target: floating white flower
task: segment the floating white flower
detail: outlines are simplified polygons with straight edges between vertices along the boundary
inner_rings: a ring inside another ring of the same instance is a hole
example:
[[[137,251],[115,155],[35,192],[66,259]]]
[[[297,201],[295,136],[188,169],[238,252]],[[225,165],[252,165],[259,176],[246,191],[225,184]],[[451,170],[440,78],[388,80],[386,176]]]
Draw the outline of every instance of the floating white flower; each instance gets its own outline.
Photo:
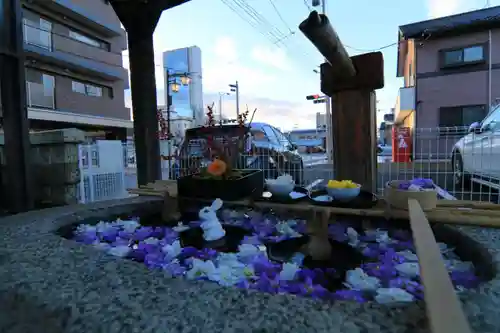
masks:
[[[137,221],[133,220],[123,220],[119,222],[125,232],[133,233],[136,229],[140,227],[140,225]]]
[[[159,239],[152,237],[150,237],[146,239],[143,242],[146,244],[155,245],[159,243],[160,241]]]
[[[276,230],[282,235],[287,236],[291,238],[301,237],[301,235],[299,233],[292,229],[292,228],[285,220],[284,222],[280,222],[276,224]]]
[[[398,288],[380,288],[376,290],[377,294],[374,299],[379,303],[384,304],[405,303],[414,301],[414,296],[406,291],[402,289]]]
[[[420,272],[420,268],[418,262],[409,262],[405,263],[402,263],[395,266],[395,268],[401,275],[413,278],[419,276]]]
[[[190,227],[186,225],[183,224],[183,222],[178,222],[178,225],[172,228],[172,230],[179,233],[187,230],[191,228]]]
[[[254,245],[248,244],[240,244],[238,248],[238,256],[241,258],[245,258],[252,257],[260,253],[260,251],[258,247]]]
[[[130,253],[131,249],[129,246],[124,245],[120,245],[118,246],[109,248],[107,252],[109,254],[119,257],[125,257]]]
[[[290,281],[294,279],[297,273],[300,269],[300,268],[297,264],[293,263],[287,263],[283,264],[282,269],[279,275],[280,280],[286,281]]]
[[[354,229],[350,227],[348,227],[346,233],[347,233],[348,241],[349,245],[356,247],[359,243],[359,236],[358,232]]]
[[[403,251],[397,252],[397,254],[402,256],[405,260],[412,262],[418,262],[418,257],[416,254],[409,250],[407,250]]]
[[[213,276],[216,271],[216,268],[214,264],[211,260],[204,261],[196,258],[195,257],[192,261],[192,268],[186,272],[186,278],[191,280],[197,278]]]
[[[351,289],[363,291],[374,291],[380,287],[380,281],[378,278],[367,275],[361,268],[357,268],[346,273],[346,281],[345,285]]]
[[[182,247],[179,240],[175,240],[172,244],[168,244],[163,247],[162,251],[165,255],[166,259],[169,261],[178,256],[181,252],[182,251]]]

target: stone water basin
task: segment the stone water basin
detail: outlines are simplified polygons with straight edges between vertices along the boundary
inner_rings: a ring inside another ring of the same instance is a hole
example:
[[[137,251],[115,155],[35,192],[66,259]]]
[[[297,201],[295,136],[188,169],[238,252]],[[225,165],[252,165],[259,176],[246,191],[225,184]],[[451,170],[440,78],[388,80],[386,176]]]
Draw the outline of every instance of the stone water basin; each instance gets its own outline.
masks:
[[[87,245],[66,239],[60,234],[73,229],[76,225],[96,223],[101,220],[113,222],[118,216],[142,217],[141,223],[148,224],[161,208],[161,201],[149,198],[133,198],[125,200],[82,206],[60,208],[25,214],[4,219],[1,226],[4,248],[0,250],[2,301],[4,319],[0,320],[0,331],[10,332],[6,327],[22,327],[23,332],[32,332],[26,328],[31,325],[34,332],[39,325],[51,326],[50,332],[68,331],[75,332],[101,331],[112,332],[144,331],[161,332],[209,331],[214,332],[278,332],[290,329],[300,332],[328,332],[334,330],[341,332],[396,332],[410,329],[417,332],[428,331],[423,304],[416,290],[408,290],[415,297],[412,301],[396,307],[392,304],[378,304],[373,291],[360,295],[347,287],[324,291],[306,284],[307,275],[296,277],[304,288],[280,290],[272,283],[251,280],[246,284],[194,274],[190,281],[187,275],[190,265],[184,273],[166,270],[164,264],[155,267],[155,260],[118,257],[103,246]],[[445,253],[466,262],[471,261],[475,267],[475,283],[465,286],[457,283],[461,279],[453,278],[472,326],[478,332],[495,332],[498,283],[495,275],[497,266],[496,254],[498,231],[493,229],[440,227],[435,229],[437,240],[446,240],[448,248],[455,248],[455,254]],[[376,275],[374,267],[363,267],[372,262],[363,262],[360,266],[370,275]],[[277,277],[283,274],[283,264],[273,262]],[[267,235],[274,242],[284,239],[279,235]],[[361,234],[359,242],[372,243],[370,239],[364,239]],[[332,238],[340,236],[339,231],[331,231]],[[233,216],[227,222],[238,222],[238,217]],[[205,256],[214,256],[213,252],[207,250]]]

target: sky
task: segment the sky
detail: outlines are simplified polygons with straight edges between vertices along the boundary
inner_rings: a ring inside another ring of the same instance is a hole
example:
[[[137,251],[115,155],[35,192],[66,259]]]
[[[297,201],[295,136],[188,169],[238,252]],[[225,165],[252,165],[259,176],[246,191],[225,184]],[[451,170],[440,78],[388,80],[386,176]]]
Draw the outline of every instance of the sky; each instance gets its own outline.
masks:
[[[304,98],[308,95],[321,94],[319,76],[314,70],[322,63],[322,56],[298,29],[298,25],[309,15],[311,0],[193,0],[163,13],[154,33],[154,41],[158,105],[164,105],[164,90],[162,53],[167,50],[197,45],[202,51],[204,105],[218,104],[220,92],[229,92],[228,84],[238,81],[240,88],[240,109],[257,109],[255,120],[269,123],[285,131],[294,128],[315,128],[315,113],[325,111],[325,104],[314,104]],[[484,0],[380,0],[376,1],[364,0],[338,1],[327,0],[327,15],[351,56],[378,49],[397,42],[398,27],[405,24],[482,8],[488,3]],[[397,45],[382,49],[384,60],[385,87],[377,91],[378,120],[394,106],[402,79],[396,77]],[[236,115],[234,96],[225,96],[222,109],[225,116],[232,118]],[[130,91],[126,91],[125,103],[127,107],[131,107]],[[124,67],[129,68],[128,54],[124,51]],[[500,0],[491,0],[490,5],[500,5]]]

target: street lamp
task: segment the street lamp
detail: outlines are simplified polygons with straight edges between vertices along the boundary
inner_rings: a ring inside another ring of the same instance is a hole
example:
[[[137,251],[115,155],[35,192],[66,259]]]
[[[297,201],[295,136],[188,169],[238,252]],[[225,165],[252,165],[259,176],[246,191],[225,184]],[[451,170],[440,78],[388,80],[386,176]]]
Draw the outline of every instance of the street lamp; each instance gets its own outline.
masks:
[[[186,86],[190,84],[191,80],[190,76],[184,75],[180,77],[181,83],[184,86]]]
[[[230,93],[226,92],[219,92],[219,116],[221,124],[222,122],[222,102],[223,96],[228,95],[230,95]]]
[[[175,93],[179,92],[180,88],[180,86],[177,82],[173,82],[170,86],[171,91]]]
[[[239,85],[237,80],[235,83],[236,84],[229,84],[230,89],[231,87],[231,92],[235,92],[236,96],[236,113],[238,117],[239,115]]]

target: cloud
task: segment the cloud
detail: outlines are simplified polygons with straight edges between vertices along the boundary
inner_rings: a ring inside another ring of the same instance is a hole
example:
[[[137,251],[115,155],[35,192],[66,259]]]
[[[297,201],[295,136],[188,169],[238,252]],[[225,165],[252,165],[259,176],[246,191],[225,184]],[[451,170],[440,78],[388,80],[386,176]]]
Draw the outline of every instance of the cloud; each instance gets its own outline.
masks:
[[[316,112],[324,113],[324,104],[320,104],[316,105],[311,103],[293,102],[269,98],[250,96],[242,96],[240,103],[240,112],[244,112],[247,104],[251,114],[255,108],[256,110],[254,121],[265,122],[283,130],[290,130],[295,127],[304,128],[316,128],[315,119]],[[236,114],[236,107],[235,100],[229,96],[224,98],[222,105],[223,116],[230,118],[235,118]],[[214,103],[216,107],[216,112],[218,116],[219,94],[205,94],[204,99],[206,104]]]
[[[315,105],[311,103],[295,103],[290,101],[267,98],[247,96],[242,96],[240,103],[240,112],[244,112],[247,104],[251,113],[257,107],[254,121],[265,122],[283,130],[290,130],[295,127],[304,128],[315,128],[315,118],[316,112],[324,113],[324,104]],[[229,118],[235,118],[236,114],[236,106],[234,97],[229,96],[225,96],[222,104],[223,116]],[[219,113],[219,95],[215,93],[208,93],[204,95],[205,106],[214,103],[217,116]],[[159,89],[157,95],[159,105],[164,104],[164,91]],[[126,91],[125,96],[125,105],[131,108],[131,100],[130,91]]]
[[[203,63],[203,83],[204,91],[209,92],[224,92],[229,91],[228,84],[231,84],[238,80],[242,94],[256,94],[268,91],[276,84],[278,84],[278,78],[266,71],[256,68],[245,66],[240,59],[238,52],[238,46],[234,40],[228,37],[219,37],[214,44],[213,50],[207,50],[216,56]]]
[[[427,4],[428,16],[431,18],[437,18],[451,15],[460,13],[467,10],[469,6],[472,1],[468,0],[427,0]]]
[[[286,53],[283,49],[277,48],[272,49],[270,48],[266,48],[261,46],[253,47],[252,54],[252,58],[257,61],[263,64],[285,71],[291,70],[292,66],[290,61]]]

